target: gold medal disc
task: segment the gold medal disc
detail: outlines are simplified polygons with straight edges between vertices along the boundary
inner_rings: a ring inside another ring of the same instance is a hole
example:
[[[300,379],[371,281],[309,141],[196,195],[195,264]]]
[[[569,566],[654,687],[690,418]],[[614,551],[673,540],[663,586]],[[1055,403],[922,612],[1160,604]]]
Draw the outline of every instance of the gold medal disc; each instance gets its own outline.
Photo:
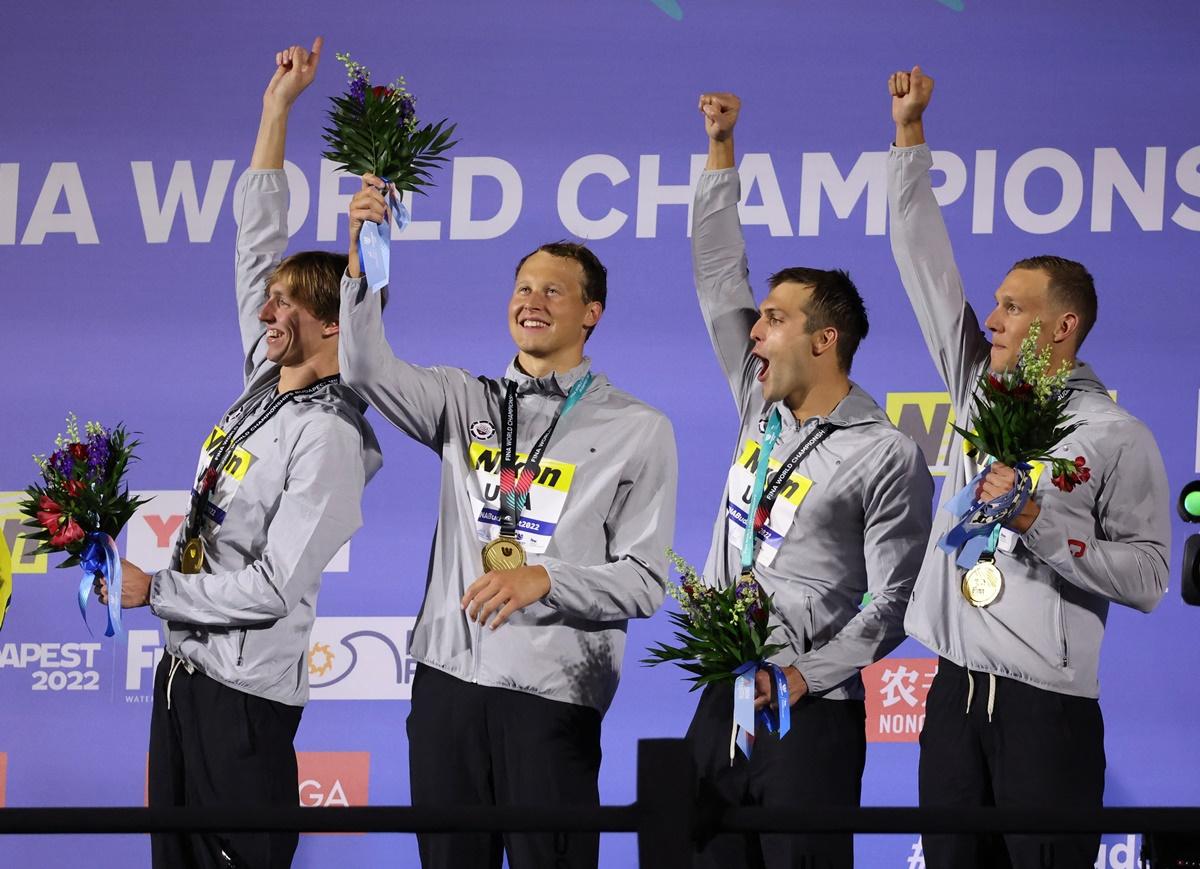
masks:
[[[1001,593],[1003,585],[1003,575],[992,560],[981,560],[964,575],[961,588],[964,598],[973,606],[983,608],[995,601]]]
[[[514,569],[525,565],[526,561],[525,551],[519,542],[514,538],[501,536],[485,545],[482,550],[482,555],[484,568],[487,572],[502,570]]]
[[[198,574],[202,572],[204,559],[204,546],[203,541],[199,536],[186,541],[181,554],[180,563],[180,571],[185,574]]]

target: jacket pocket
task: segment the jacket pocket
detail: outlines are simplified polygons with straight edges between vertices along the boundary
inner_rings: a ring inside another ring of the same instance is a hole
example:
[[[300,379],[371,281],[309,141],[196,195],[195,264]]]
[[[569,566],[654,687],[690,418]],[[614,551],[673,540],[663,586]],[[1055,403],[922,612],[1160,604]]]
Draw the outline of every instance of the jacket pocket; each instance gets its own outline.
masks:
[[[1058,627],[1060,663],[1064,669],[1069,666],[1069,652],[1065,613],[1065,603],[1063,597],[1062,579],[1055,577],[1055,587],[1057,594],[1056,622]]]

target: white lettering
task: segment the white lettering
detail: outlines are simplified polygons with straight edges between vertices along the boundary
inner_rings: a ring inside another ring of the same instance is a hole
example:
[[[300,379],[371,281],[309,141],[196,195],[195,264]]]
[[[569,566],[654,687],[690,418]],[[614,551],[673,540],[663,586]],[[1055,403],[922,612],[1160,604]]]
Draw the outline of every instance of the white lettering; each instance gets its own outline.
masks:
[[[621,161],[612,155],[602,154],[590,154],[575,160],[563,173],[558,187],[557,200],[558,215],[564,227],[571,235],[588,240],[608,238],[615,234],[628,221],[628,214],[613,207],[600,219],[592,219],[584,216],[579,206],[579,191],[585,178],[595,175],[604,176],[614,187],[630,179],[630,173]]]
[[[693,154],[691,158],[688,184],[659,184],[660,154],[640,155],[639,163],[638,194],[636,225],[636,238],[653,238],[657,236],[658,209],[664,205],[684,205],[687,209],[686,235],[690,239],[693,195],[693,191],[707,160],[706,154]]]
[[[744,154],[738,169],[741,183],[742,197],[738,207],[740,221],[743,226],[766,225],[772,237],[792,237],[791,225],[772,160],[768,153]],[[761,205],[746,205],[750,192],[757,182],[762,201]]]
[[[1166,166],[1166,147],[1147,147],[1145,157],[1144,181],[1140,185],[1116,148],[1096,148],[1093,172],[1091,228],[1092,232],[1110,232],[1112,227],[1113,192],[1117,191],[1142,230],[1162,231],[1163,222]]]
[[[132,161],[131,167],[146,240],[150,244],[164,243],[169,240],[177,212],[182,204],[189,242],[211,242],[221,204],[231,178],[234,165],[234,160],[213,160],[202,204],[198,199],[191,161],[177,160],[174,165],[160,206],[153,163],[149,161]]]
[[[1009,217],[1018,228],[1033,234],[1049,234],[1063,229],[1074,219],[1081,207],[1083,195],[1083,181],[1082,172],[1074,159],[1064,151],[1053,148],[1038,148],[1022,154],[1009,169],[1004,186],[1004,204]],[[1026,187],[1030,176],[1039,169],[1049,169],[1059,175],[1062,185],[1060,202],[1049,212],[1041,214],[1032,211],[1025,202]]]
[[[512,164],[498,157],[462,157],[453,159],[450,224],[450,239],[480,240],[501,237],[514,226],[522,210],[523,190],[520,176]],[[501,190],[500,206],[495,214],[488,218],[479,219],[471,217],[474,180],[480,177],[492,178],[499,183]]]
[[[77,163],[73,162],[54,162],[51,166],[38,197],[31,217],[21,240],[22,245],[41,245],[46,235],[52,233],[73,233],[78,244],[99,244],[98,237]],[[54,212],[60,195],[65,194],[68,211],[61,213]]]
[[[1182,191],[1192,196],[1200,197],[1200,146],[1196,146],[1185,152],[1176,164],[1176,183]],[[1181,203],[1172,214],[1172,221],[1183,228],[1194,231],[1200,231],[1200,212],[1186,205]]]
[[[866,235],[884,235],[887,215],[886,186],[886,166],[887,154],[883,152],[862,152],[847,176],[843,177],[831,153],[825,152],[803,154],[798,236],[818,236],[820,225],[821,194],[824,190],[837,217],[843,219],[849,217],[859,199],[866,193]]]

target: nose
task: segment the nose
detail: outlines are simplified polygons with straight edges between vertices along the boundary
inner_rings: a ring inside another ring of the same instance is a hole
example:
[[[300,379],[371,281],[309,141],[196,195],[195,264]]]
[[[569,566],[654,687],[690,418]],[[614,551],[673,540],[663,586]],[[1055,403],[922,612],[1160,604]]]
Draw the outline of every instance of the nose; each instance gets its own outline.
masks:
[[[750,330],[750,340],[756,344],[762,341],[764,337],[762,331],[763,329],[764,317],[760,315]]]
[[[994,333],[1000,331],[1001,323],[1001,319],[999,315],[1000,309],[998,304],[989,314],[984,323],[985,328]]]
[[[258,314],[258,319],[262,322],[271,322],[274,318],[274,306],[272,300],[268,299],[262,306]]]

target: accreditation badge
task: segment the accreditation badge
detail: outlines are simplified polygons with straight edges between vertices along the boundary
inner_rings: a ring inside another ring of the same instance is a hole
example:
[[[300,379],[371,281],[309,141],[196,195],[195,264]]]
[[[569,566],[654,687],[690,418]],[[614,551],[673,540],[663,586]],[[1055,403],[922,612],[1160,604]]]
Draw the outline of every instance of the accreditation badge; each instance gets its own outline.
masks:
[[[526,554],[544,554],[560,521],[573,482],[576,465],[543,457],[529,491],[526,505],[518,520],[514,538]],[[500,507],[500,475],[501,453],[499,447],[473,441],[469,448],[469,457],[476,484],[468,487],[473,514],[476,518],[477,539],[485,543],[499,538],[502,519]],[[517,454],[518,461],[523,465],[527,458],[527,454]]]
[[[747,437],[737,459],[730,469],[727,479],[726,521],[729,546],[740,552],[742,548],[747,526],[747,516],[754,485],[754,478],[762,448],[758,441]],[[766,522],[758,531],[760,542],[755,563],[765,567],[771,565],[794,521],[800,507],[813,485],[813,480],[795,471],[780,491]],[[768,472],[773,474],[782,463],[770,458]],[[754,520],[750,517],[751,528]]]

